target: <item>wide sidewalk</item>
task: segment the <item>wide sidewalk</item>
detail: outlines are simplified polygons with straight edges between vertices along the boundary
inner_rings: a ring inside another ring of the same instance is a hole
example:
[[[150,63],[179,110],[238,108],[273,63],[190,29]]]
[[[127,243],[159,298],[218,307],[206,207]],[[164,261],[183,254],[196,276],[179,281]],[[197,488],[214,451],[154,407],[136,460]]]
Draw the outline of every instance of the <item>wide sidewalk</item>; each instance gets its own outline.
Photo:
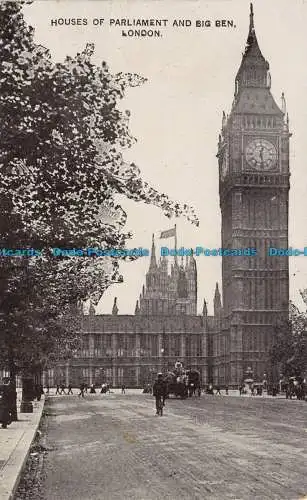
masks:
[[[17,489],[20,478],[28,457],[31,445],[35,438],[42,414],[44,406],[44,395],[40,402],[33,401],[33,413],[19,413],[21,398],[21,391],[17,390],[17,399],[18,421],[12,423],[5,429],[0,428],[0,500],[12,500]]]

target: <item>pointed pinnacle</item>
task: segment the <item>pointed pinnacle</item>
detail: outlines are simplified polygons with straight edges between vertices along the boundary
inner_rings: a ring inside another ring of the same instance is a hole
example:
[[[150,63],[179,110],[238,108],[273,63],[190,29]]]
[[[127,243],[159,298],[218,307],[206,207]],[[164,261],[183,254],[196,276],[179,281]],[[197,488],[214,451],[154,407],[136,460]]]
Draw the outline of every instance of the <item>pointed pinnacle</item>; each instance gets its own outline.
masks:
[[[253,5],[254,4],[250,3],[250,30],[251,32],[254,28],[254,18]]]

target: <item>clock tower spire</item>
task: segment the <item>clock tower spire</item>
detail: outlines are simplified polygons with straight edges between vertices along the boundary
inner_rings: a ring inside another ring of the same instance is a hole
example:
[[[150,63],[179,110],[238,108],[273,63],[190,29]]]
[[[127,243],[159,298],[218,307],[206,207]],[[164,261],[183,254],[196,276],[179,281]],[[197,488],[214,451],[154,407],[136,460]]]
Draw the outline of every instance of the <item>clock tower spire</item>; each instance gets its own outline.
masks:
[[[235,93],[231,111],[222,129],[218,144],[219,188],[222,219],[222,248],[246,250],[232,257],[226,255],[222,259],[224,332],[225,341],[220,344],[227,346],[227,351],[218,354],[226,359],[222,379],[220,370],[220,381],[230,385],[240,384],[247,366],[252,367],[254,376],[260,379],[268,369],[268,355],[274,332],[274,325],[282,318],[287,318],[289,296],[288,257],[271,257],[269,248],[274,247],[288,248],[289,141],[290,136],[284,101],[281,108],[276,103],[270,91],[269,65],[262,54],[256,37],[253,7],[251,3],[248,38],[240,66],[235,79]]]
[[[237,97],[241,90],[247,87],[260,87],[269,88],[270,86],[269,64],[265,59],[259,47],[255,31],[254,20],[253,5],[250,3],[250,23],[246,46],[243,54],[242,61],[235,80],[235,98]]]

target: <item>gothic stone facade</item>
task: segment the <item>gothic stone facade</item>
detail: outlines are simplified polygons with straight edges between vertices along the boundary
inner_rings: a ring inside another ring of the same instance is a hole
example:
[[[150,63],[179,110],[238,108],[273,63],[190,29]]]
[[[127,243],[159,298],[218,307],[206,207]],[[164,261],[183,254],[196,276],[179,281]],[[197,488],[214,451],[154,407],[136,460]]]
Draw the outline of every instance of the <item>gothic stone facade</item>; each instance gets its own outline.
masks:
[[[268,252],[269,247],[288,248],[289,143],[289,123],[284,95],[282,95],[282,110],[278,107],[270,91],[271,81],[268,63],[261,53],[255,33],[253,9],[251,4],[249,32],[245,52],[235,80],[235,93],[231,111],[228,117],[224,115],[218,150],[220,204],[222,216],[222,247],[241,248],[253,247],[257,249],[257,256],[235,257],[223,257],[222,262],[224,321],[220,335],[223,349],[219,354],[219,365],[230,384],[243,378],[247,366],[252,368],[254,375],[261,377],[268,369],[268,352],[274,336],[274,326],[280,321],[288,317],[289,299],[289,284],[288,257],[269,257]]]
[[[208,344],[207,331],[216,331],[218,327],[218,320],[208,317],[205,301],[202,315],[196,315],[197,292],[197,271],[194,257],[188,257],[185,262],[178,263],[176,257],[168,270],[169,261],[164,257],[157,264],[155,246],[153,240],[149,270],[146,275],[146,282],[136,306],[134,315],[120,315],[116,298],[110,315],[96,315],[92,304],[88,315],[84,315],[82,329],[82,348],[77,356],[45,374],[45,383],[52,385],[59,383],[78,385],[82,382],[101,384],[106,381],[114,386],[126,385],[132,387],[141,387],[153,381],[158,371],[173,370],[177,360],[183,362],[184,366],[199,369],[204,384],[208,382],[209,365]],[[219,318],[221,315],[221,299],[217,285],[214,299],[215,309]]]
[[[214,298],[214,317],[208,317],[205,302],[202,316],[197,316],[197,274],[195,258],[191,257],[179,265],[175,258],[169,273],[167,259],[156,261],[154,241],[146,281],[133,316],[118,315],[116,300],[111,315],[94,316],[92,309],[89,316],[83,318],[83,346],[80,355],[63,366],[58,366],[58,372],[50,372],[50,383],[62,381],[76,383],[84,380],[89,383],[107,381],[115,385],[122,384],[139,386],[150,381],[157,371],[173,367],[176,360],[182,361],[186,367],[195,367],[201,371],[203,383],[227,384],[234,387],[241,383],[248,367],[252,368],[255,379],[261,380],[268,369],[268,353],[274,334],[274,326],[288,315],[289,291],[288,257],[268,257],[268,247],[288,248],[289,132],[289,125],[284,96],[282,96],[282,110],[278,107],[270,91],[269,65],[261,53],[255,33],[253,11],[251,6],[249,31],[246,48],[235,81],[235,96],[229,116],[224,115],[218,148],[219,186],[222,221],[221,236],[223,249],[256,248],[257,256],[222,257],[223,309],[217,286]]]
[[[186,317],[159,315],[152,316],[116,315],[89,315],[84,318],[83,329],[83,343],[81,356],[69,361],[66,366],[61,367],[60,379],[75,385],[82,381],[99,384],[106,381],[114,386],[119,386],[124,383],[127,387],[141,387],[148,383],[152,383],[158,372],[173,369],[176,361],[181,360],[186,365],[199,369],[205,377],[207,361],[203,318],[196,316],[184,316]]]

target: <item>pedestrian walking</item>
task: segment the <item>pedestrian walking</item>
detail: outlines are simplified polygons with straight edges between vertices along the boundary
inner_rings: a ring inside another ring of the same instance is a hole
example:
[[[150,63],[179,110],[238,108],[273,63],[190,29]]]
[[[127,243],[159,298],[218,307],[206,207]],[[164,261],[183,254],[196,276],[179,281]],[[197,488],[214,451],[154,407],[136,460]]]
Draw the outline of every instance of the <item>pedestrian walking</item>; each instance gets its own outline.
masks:
[[[61,396],[63,393],[65,395],[66,394],[65,391],[65,385],[63,384],[61,384],[60,388],[60,392]]]
[[[69,394],[73,395],[72,386],[70,383],[68,386],[68,390],[67,394],[69,395]]]
[[[121,387],[121,393],[124,394],[125,394],[125,387],[124,383]]]
[[[84,383],[80,384],[80,394],[79,392],[78,397],[80,397],[80,396],[84,398],[85,397],[84,394],[85,389],[85,385],[83,384]]]
[[[10,421],[17,421],[17,397],[16,384],[13,378],[7,377],[9,378],[4,378],[4,383],[6,386],[8,401],[9,409]]]
[[[220,387],[218,384],[216,387],[216,395],[219,395],[217,394],[221,395],[220,388]]]
[[[228,390],[229,391],[228,385],[226,385],[225,388],[225,394],[228,395],[229,394]]]
[[[1,385],[0,386],[0,420],[3,429],[6,429],[8,425],[12,422],[12,414],[11,416],[12,402],[11,389],[8,382],[4,381],[5,382]]]
[[[60,385],[57,384],[56,387],[56,391],[55,395],[58,395],[56,394],[60,395]]]
[[[158,377],[153,386],[153,396],[155,397],[156,403],[156,415],[162,414],[162,407],[165,406],[165,401],[167,394],[167,386],[166,381],[163,380],[163,375],[162,373],[158,373]]]
[[[39,400],[40,402],[42,394],[44,394],[43,386],[41,384],[37,384],[34,389],[35,393],[35,396],[38,402]]]

